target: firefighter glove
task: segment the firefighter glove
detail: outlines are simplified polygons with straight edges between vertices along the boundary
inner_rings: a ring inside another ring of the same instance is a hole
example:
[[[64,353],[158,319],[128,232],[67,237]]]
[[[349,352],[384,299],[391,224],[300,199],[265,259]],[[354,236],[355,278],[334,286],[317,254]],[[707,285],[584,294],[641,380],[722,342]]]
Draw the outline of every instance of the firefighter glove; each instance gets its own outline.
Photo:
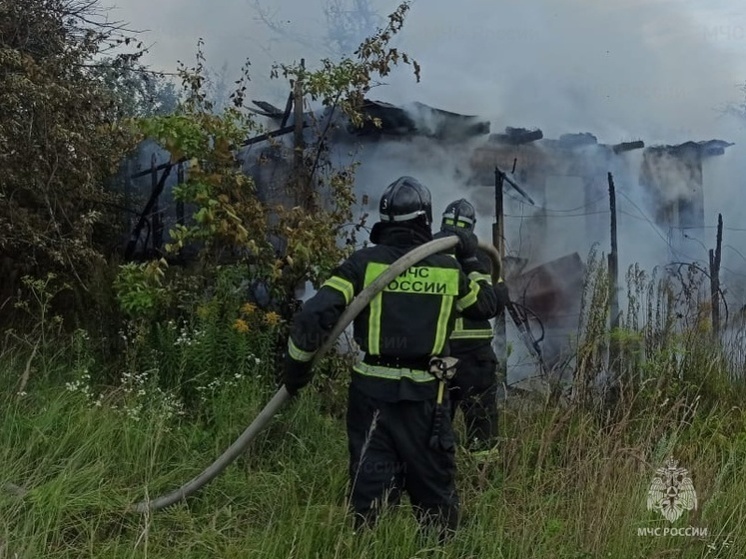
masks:
[[[309,384],[313,376],[312,369],[312,361],[304,362],[295,360],[286,354],[284,359],[283,382],[288,392],[292,395],[297,394],[299,390]]]
[[[469,261],[476,258],[478,246],[478,237],[472,232],[455,228],[450,231],[459,238],[459,242],[456,248],[456,257],[461,262]]]
[[[510,302],[509,291],[507,285],[501,280],[494,285],[494,289],[497,299],[498,303],[498,307],[502,309]]]

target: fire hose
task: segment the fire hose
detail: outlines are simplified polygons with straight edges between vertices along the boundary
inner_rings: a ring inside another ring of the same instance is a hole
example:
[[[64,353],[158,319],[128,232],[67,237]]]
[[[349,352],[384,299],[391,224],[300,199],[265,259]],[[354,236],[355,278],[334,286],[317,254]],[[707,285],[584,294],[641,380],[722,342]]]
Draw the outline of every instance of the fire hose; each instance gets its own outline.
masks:
[[[251,442],[267,425],[290,396],[286,388],[282,386],[239,437],[209,466],[201,473],[176,490],[152,500],[144,500],[128,508],[139,513],[160,510],[186,499],[222,473],[247,447]],[[428,242],[410,251],[395,262],[360,293],[348,306],[330,333],[325,343],[319,348],[312,362],[312,367],[316,366],[325,353],[335,344],[338,337],[352,322],[357,316],[384,287],[410,267],[433,254],[453,248],[458,242],[458,237],[445,237]],[[494,280],[499,275],[500,261],[499,254],[492,245],[479,243],[479,247],[489,255],[493,262]],[[26,489],[7,483],[4,489],[20,496],[26,493]],[[525,333],[515,316],[516,325],[521,333]],[[541,364],[541,354],[537,353]]]
[[[142,501],[133,506],[134,511],[141,513],[163,509],[187,498],[215,478],[243,452],[248,445],[269,422],[282,405],[290,398],[285,386],[282,386],[253,421],[228,449],[200,474],[176,490],[153,500]],[[410,251],[395,262],[354,298],[348,306],[330,333],[325,343],[319,348],[312,362],[313,369],[325,353],[335,344],[338,337],[356,317],[384,287],[410,267],[431,255],[453,248],[458,242],[458,237],[452,236],[431,241]],[[480,244],[483,249],[488,247]]]

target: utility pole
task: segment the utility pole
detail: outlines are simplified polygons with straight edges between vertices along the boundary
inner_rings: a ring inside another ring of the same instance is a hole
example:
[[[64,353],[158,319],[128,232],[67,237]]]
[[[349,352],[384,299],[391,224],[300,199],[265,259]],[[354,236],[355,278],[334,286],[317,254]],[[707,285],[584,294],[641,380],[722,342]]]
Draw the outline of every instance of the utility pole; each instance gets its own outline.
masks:
[[[616,205],[615,186],[612,173],[608,171],[608,187],[610,203],[610,229],[611,251],[608,257],[608,267],[610,291],[610,326],[612,331],[619,327],[619,320],[620,316],[618,296],[618,257],[617,234],[617,220]],[[610,347],[610,366],[614,364],[618,356],[616,345],[613,341]]]
[[[711,293],[712,319],[713,336],[717,338],[719,334],[720,318],[720,285],[719,276],[721,260],[722,236],[723,225],[722,214],[718,214],[718,221],[716,243],[716,248],[714,252],[711,248],[709,251],[710,273]]]
[[[293,85],[294,123],[294,133],[293,184],[295,192],[295,203],[304,209],[308,210],[310,201],[307,191],[307,184],[305,179],[304,158],[305,145],[303,137],[303,89],[302,78],[297,75]],[[302,72],[305,68],[305,60],[301,59],[300,66]]]
[[[621,354],[617,329],[619,328],[620,316],[618,294],[618,256],[617,233],[616,193],[612,172],[608,172],[607,176],[610,206],[610,238],[611,250],[608,256],[610,323],[610,337],[608,355],[608,376],[604,400],[606,406],[613,406],[617,403],[620,396],[618,381],[622,373],[620,354]]]
[[[501,275],[504,278],[506,272],[504,265],[505,250],[504,235],[504,215],[503,194],[504,174],[496,165],[495,170],[495,221],[492,228],[492,242],[500,255]],[[506,322],[505,313],[503,313],[495,319],[495,337],[497,341],[498,350],[497,355],[499,370],[504,371],[507,375],[507,355]]]

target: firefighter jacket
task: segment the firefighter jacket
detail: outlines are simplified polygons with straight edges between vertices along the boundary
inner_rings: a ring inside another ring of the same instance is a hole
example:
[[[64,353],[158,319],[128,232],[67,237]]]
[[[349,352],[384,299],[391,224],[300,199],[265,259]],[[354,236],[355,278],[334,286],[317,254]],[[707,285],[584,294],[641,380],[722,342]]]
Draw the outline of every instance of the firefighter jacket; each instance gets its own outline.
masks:
[[[504,296],[499,295],[502,291],[496,289],[497,306],[495,314],[487,319],[475,319],[460,315],[456,318],[455,326],[450,338],[451,355],[459,359],[468,354],[472,354],[477,358],[495,357],[492,347],[492,342],[494,335],[489,319],[496,317],[503,313],[507,302]],[[483,268],[491,269],[491,261],[488,255],[479,249],[477,255]],[[502,284],[502,278],[498,281]]]
[[[486,319],[495,315],[497,302],[490,277],[480,264],[473,270],[463,270],[454,256],[441,253],[427,257],[389,283],[356,318],[353,325],[355,341],[365,353],[364,359],[353,368],[352,384],[370,396],[384,401],[423,400],[436,397],[438,381],[427,371],[430,357],[449,355],[449,340],[457,314],[474,319]],[[295,317],[288,342],[288,357],[299,362],[310,362],[349,303],[393,263],[413,248],[430,240],[432,236],[398,225],[386,228],[376,239],[379,244],[356,252],[336,269],[315,295],[304,304],[303,308]]]

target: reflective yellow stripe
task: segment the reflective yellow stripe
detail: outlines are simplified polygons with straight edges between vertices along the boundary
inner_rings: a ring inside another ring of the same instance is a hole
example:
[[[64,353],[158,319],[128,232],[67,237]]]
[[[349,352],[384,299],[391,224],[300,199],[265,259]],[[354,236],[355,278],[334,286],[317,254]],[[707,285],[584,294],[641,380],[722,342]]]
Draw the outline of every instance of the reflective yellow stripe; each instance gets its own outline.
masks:
[[[492,282],[491,275],[482,273],[475,271],[468,274],[468,279],[475,281],[485,281],[491,284]]]
[[[453,303],[453,296],[446,296],[442,298],[436,329],[436,334],[432,352],[433,355],[440,355],[447,340],[447,331]]]
[[[352,283],[345,279],[338,276],[331,276],[321,287],[330,287],[339,291],[344,295],[346,304],[349,305],[354,295],[354,287]]]
[[[490,339],[493,337],[493,333],[492,329],[468,329],[464,327],[464,319],[460,317],[456,319],[455,326],[450,338],[451,340],[466,339]]]
[[[368,352],[372,355],[380,355],[381,326],[382,294],[378,293],[373,299],[369,306],[368,337]]]
[[[466,222],[460,220],[455,222],[452,218],[445,218],[443,222],[447,225],[455,226],[463,228],[467,228],[471,225],[470,224]]]
[[[457,310],[461,311],[466,308],[474,304],[477,300],[480,287],[476,281],[470,280],[470,289],[468,293],[463,297],[456,302],[456,306]]]
[[[490,339],[494,336],[492,330],[484,329],[476,329],[472,330],[468,330],[454,331],[451,336],[450,340],[467,339]]]
[[[297,347],[293,342],[292,338],[288,338],[288,353],[291,358],[297,361],[305,362],[311,361],[316,353],[316,351],[311,352],[305,351]]]
[[[382,294],[380,291],[371,301],[369,305],[368,330],[368,353],[372,355],[380,355],[380,339],[381,335],[380,328],[382,304]],[[384,271],[387,266],[375,263],[369,263],[366,267],[364,282],[364,288],[369,285]]]
[[[418,383],[433,382],[437,379],[427,371],[404,368],[394,368],[368,364],[368,363],[361,362],[353,367],[353,370],[361,375],[392,380],[400,380],[404,378],[411,380]]]

